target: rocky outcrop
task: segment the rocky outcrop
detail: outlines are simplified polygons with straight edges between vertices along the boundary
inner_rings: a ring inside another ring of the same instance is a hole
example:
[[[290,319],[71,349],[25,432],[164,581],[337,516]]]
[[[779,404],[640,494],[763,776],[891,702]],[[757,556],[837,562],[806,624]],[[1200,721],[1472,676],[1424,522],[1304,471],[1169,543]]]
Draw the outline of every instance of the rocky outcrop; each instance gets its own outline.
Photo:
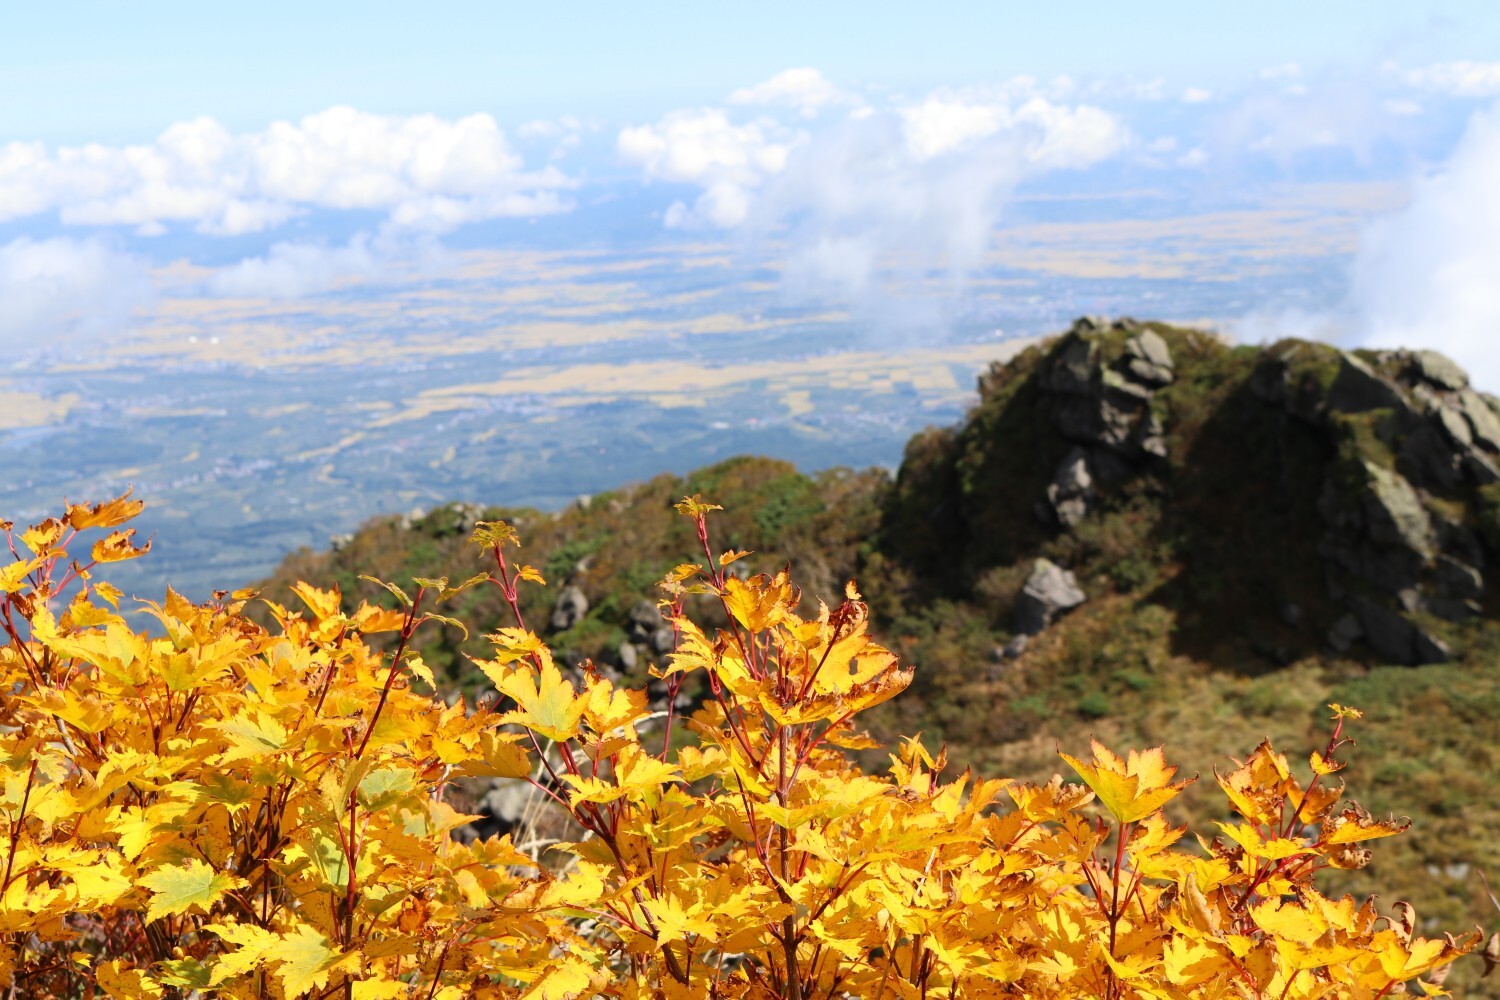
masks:
[[[1411,665],[1447,660],[1453,651],[1419,622],[1423,614],[1455,622],[1477,613],[1484,595],[1483,547],[1463,514],[1476,490],[1500,481],[1500,415],[1489,400],[1472,389],[1461,367],[1433,351],[1342,352],[1320,345],[1291,343],[1269,350],[1250,380],[1250,389],[1266,402],[1327,432],[1338,455],[1318,507],[1327,528],[1317,550],[1329,566],[1330,594],[1350,609],[1353,618],[1343,618],[1328,632],[1329,645],[1340,652],[1361,638],[1382,658]]]
[[[1058,617],[1086,602],[1086,596],[1078,585],[1074,574],[1046,559],[1037,559],[1015,603],[1014,631],[1021,635],[1034,635],[1040,633]],[[1026,649],[1023,642],[1016,654]]]
[[[1315,547],[1335,612],[1321,611],[1313,625],[1335,651],[1348,652],[1360,641],[1383,660],[1416,665],[1452,657],[1436,622],[1460,622],[1481,612],[1485,595],[1485,546],[1475,525],[1500,541],[1500,406],[1474,390],[1460,366],[1433,351],[1344,352],[1325,344],[1288,341],[1264,350],[1242,383],[1253,410],[1256,399],[1316,432],[1329,459],[1323,468],[1285,469],[1285,475],[1320,475],[1324,492],[1316,507],[1323,531]],[[1042,425],[1068,447],[1034,505],[1038,518],[1055,530],[1077,533],[1086,520],[1112,508],[1112,496],[1148,472],[1158,484],[1170,454],[1164,418],[1175,411],[1159,394],[1176,383],[1180,366],[1166,328],[1088,317],[1047,346],[1035,370],[1036,414]],[[1050,613],[1033,601],[1027,603],[1027,628],[1042,628]],[[1475,493],[1492,486],[1488,515],[1473,515]],[[1247,433],[1265,425],[1266,418],[1241,412]],[[1286,637],[1258,645],[1280,650]],[[1251,544],[1277,544],[1275,539],[1246,539]]]
[[[1076,445],[1060,464],[1037,509],[1041,518],[1071,529],[1088,515],[1095,497],[1095,482],[1110,484],[1133,476],[1150,459],[1167,457],[1165,430],[1151,404],[1156,391],[1175,380],[1175,363],[1165,338],[1127,318],[1109,325],[1097,318],[1082,318],[1055,344],[1043,365],[1038,382],[1043,396],[1038,410],[1062,438]],[[1093,335],[1106,329],[1130,333],[1122,351],[1107,359],[1103,341]]]

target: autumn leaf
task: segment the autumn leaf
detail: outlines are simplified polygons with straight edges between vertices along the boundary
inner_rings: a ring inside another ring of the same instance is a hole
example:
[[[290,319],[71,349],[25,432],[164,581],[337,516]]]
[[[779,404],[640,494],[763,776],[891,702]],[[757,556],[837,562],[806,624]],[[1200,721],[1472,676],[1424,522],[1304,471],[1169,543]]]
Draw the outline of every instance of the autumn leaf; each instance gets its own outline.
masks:
[[[28,575],[42,564],[43,560],[38,559],[15,561],[0,569],[0,593],[14,593],[22,589],[26,584]]]
[[[275,974],[288,998],[295,998],[326,985],[331,969],[347,956],[332,946],[328,937],[307,924],[302,924],[283,936],[274,951],[274,957],[280,961]]]
[[[97,563],[108,563],[133,559],[146,554],[151,550],[153,542],[148,541],[142,546],[136,547],[131,540],[137,532],[134,528],[113,532],[104,538],[95,542],[91,551],[91,558]]]
[[[686,516],[696,518],[702,517],[711,511],[723,510],[722,506],[705,501],[701,494],[694,494],[676,503],[674,507],[678,512]]]
[[[478,521],[468,541],[482,549],[498,549],[508,545],[520,545],[520,538],[515,529],[507,522],[501,520],[492,522]]]
[[[246,758],[258,758],[281,750],[286,744],[288,730],[273,716],[259,711],[218,723],[212,724],[212,728],[219,730],[228,738],[230,745],[219,759],[223,764]]]
[[[132,487],[120,496],[96,505],[68,505],[65,516],[73,529],[81,531],[93,528],[113,528],[136,517],[145,507],[145,501],[129,499],[134,491]]]
[[[341,602],[341,594],[337,587],[323,589],[312,586],[302,581],[292,584],[291,589],[303,602],[318,621],[336,617],[339,613]]]
[[[48,518],[37,524],[31,526],[20,535],[22,541],[32,553],[38,556],[46,555],[56,544],[63,534],[64,523],[55,518]]]
[[[226,893],[247,884],[244,879],[218,872],[200,859],[193,858],[181,866],[159,868],[137,879],[136,884],[151,891],[152,895],[145,919],[150,922],[168,915],[185,912],[196,906],[206,911]]]
[[[164,988],[149,979],[139,970],[131,968],[123,961],[112,960],[101,963],[95,970],[94,978],[99,987],[105,991],[109,997],[121,1000],[156,1000],[164,995]]]
[[[274,932],[251,924],[210,924],[203,929],[213,933],[225,942],[236,946],[235,950],[223,954],[211,970],[210,985],[217,985],[229,979],[249,973],[260,965],[281,943],[281,937]]]
[[[480,665],[495,683],[498,690],[516,701],[518,710],[504,714],[503,721],[515,721],[550,739],[560,742],[573,738],[578,733],[579,721],[587,705],[586,700],[578,697],[571,682],[563,679],[557,667],[549,661],[540,672],[527,668],[504,673],[491,669],[489,663]]]
[[[1087,764],[1065,753],[1059,753],[1086,782],[1109,812],[1120,822],[1135,822],[1158,810],[1196,778],[1171,783],[1177,768],[1166,764],[1163,750],[1160,746],[1144,752],[1130,751],[1127,759],[1122,759],[1098,741],[1091,741],[1094,762]]]

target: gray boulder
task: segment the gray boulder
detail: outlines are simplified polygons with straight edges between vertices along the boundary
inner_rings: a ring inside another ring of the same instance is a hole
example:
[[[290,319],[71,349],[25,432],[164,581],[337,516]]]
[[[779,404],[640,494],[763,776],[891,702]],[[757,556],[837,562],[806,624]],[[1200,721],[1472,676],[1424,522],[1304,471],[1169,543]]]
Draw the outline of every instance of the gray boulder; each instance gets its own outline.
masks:
[[[643,599],[631,606],[627,616],[631,635],[634,640],[641,641],[646,639],[664,623],[659,607],[653,602]]]
[[[1135,445],[1145,454],[1164,459],[1168,457],[1168,450],[1165,435],[1165,430],[1155,413],[1148,412],[1145,418],[1138,423],[1134,437]]]
[[[1015,603],[1015,632],[1024,635],[1034,635],[1040,633],[1060,615],[1084,603],[1088,599],[1077,583],[1074,574],[1045,559],[1038,558]]]
[[[1458,410],[1440,405],[1434,409],[1439,425],[1455,449],[1466,449],[1474,445],[1473,429],[1468,419]]]
[[[572,627],[584,618],[589,609],[589,603],[582,589],[575,585],[568,585],[560,591],[550,619],[550,626],[555,631],[562,631]]]
[[[1475,441],[1491,452],[1500,452],[1500,417],[1483,396],[1471,389],[1464,389],[1458,394],[1463,413],[1471,428]]]
[[[1461,391],[1469,387],[1468,376],[1459,365],[1440,353],[1429,350],[1418,350],[1411,353],[1413,371],[1421,379],[1438,388],[1451,391]]]
[[[453,831],[453,838],[465,844],[506,834],[516,830],[526,816],[532,802],[533,789],[526,781],[507,778],[494,778],[480,796],[476,808],[477,818]]]
[[[1054,350],[1050,362],[1043,371],[1041,383],[1043,389],[1053,392],[1084,395],[1092,393],[1097,349],[1094,342],[1073,334],[1065,336]]]
[[[1345,354],[1341,358],[1339,371],[1328,391],[1327,406],[1330,411],[1341,413],[1360,413],[1378,409],[1406,410],[1409,406],[1399,387],[1353,355]]]
[[[673,628],[669,625],[661,625],[650,635],[650,643],[653,650],[659,655],[665,655],[672,652],[675,647],[675,634]]]
[[[1171,383],[1175,377],[1175,367],[1168,343],[1156,332],[1148,329],[1140,332],[1127,342],[1127,355],[1126,370],[1131,377],[1140,382],[1153,386],[1161,386]]]
[[[1047,491],[1047,501],[1053,516],[1064,528],[1070,528],[1082,521],[1087,514],[1094,495],[1094,485],[1087,454],[1082,448],[1074,447],[1059,466]]]
[[[1371,539],[1378,544],[1404,548],[1427,560],[1433,557],[1435,534],[1431,519],[1421,498],[1410,484],[1397,473],[1372,462],[1363,461],[1367,485],[1363,506]]]

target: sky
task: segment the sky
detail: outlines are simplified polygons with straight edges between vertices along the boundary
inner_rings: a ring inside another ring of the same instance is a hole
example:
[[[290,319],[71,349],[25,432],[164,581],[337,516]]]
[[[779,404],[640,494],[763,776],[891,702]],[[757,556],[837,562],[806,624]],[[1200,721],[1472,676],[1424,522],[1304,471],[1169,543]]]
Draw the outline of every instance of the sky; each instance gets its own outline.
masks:
[[[751,258],[772,260],[791,294],[856,303],[884,296],[892,272],[947,274],[953,297],[962,297],[1020,196],[1167,189],[1196,204],[1236,205],[1273,186],[1386,182],[1401,189],[1400,206],[1372,219],[1348,263],[1347,288],[1295,323],[1348,344],[1433,346],[1451,353],[1500,391],[1500,124],[1500,5],[1490,1],[1156,3],[448,4],[414,15],[411,5],[265,3],[237,8],[172,2],[7,5],[0,57],[0,343],[79,343],[125,327],[175,280],[226,296],[312,297],[353,276],[376,281],[393,267],[440,266],[447,249],[496,241],[598,243],[669,235],[727,241]]]
[[[1230,86],[1271,65],[1357,68],[1390,59],[1411,64],[1500,57],[1500,8],[1485,0],[1338,0],[1211,3],[1147,0],[1126,4],[1095,2],[857,2],[724,4],[643,2],[554,4],[484,3],[265,3],[226,6],[159,0],[151,3],[8,4],[0,52],[0,136],[63,142],[142,140],[174,121],[210,114],[234,130],[259,127],[276,118],[297,118],[341,103],[387,114],[431,113],[451,117],[484,110],[512,120],[568,114],[616,117],[660,113],[682,103],[700,103],[793,66],[812,66],[839,82],[918,90],[983,83],[1018,75],[1162,77],[1177,88]]]

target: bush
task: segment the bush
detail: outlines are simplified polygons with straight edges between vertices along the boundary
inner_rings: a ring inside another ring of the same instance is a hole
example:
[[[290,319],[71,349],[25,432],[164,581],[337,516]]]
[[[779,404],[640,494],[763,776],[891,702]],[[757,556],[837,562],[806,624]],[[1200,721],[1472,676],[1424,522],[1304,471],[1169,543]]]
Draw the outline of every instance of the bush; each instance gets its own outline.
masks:
[[[269,630],[243,617],[244,593],[195,606],[173,593],[149,609],[162,634],[133,631],[119,612],[119,592],[95,576],[101,564],[142,554],[125,525],[141,508],[127,496],[8,534],[17,560],[0,570],[4,731],[0,731],[0,814],[4,819],[0,979],[16,997],[463,997],[831,997],[1382,997],[1411,980],[1434,981],[1474,941],[1418,937],[1409,911],[1382,918],[1372,904],[1326,898],[1312,884],[1317,872],[1366,865],[1365,841],[1401,832],[1346,802],[1332,779],[1350,710],[1336,707],[1332,734],[1303,782],[1268,744],[1219,780],[1238,816],[1202,851],[1173,849],[1183,834],[1161,811],[1185,785],[1157,749],[1121,757],[1095,742],[1089,761],[1063,755],[1085,785],[943,778],[946,757],[912,738],[894,752],[888,774],[862,774],[846,753],[871,746],[856,718],[906,688],[912,673],[867,634],[867,610],[850,584],[843,602],[805,619],[787,573],[739,580],[725,570],[741,553],[713,554],[701,499],[684,500],[704,561],[675,568],[663,585],[678,648],[662,673],[666,709],[590,670],[568,676],[524,621],[518,588],[541,574],[506,559],[516,532],[504,522],[480,524],[473,537],[491,568],[456,586],[440,579],[385,586],[399,606],[342,611],[338,592],[300,584],[301,613],[275,605]],[[417,629],[449,626],[434,608],[476,586],[497,589],[514,620],[491,635],[494,656],[479,664],[503,698],[448,706],[412,691],[411,680],[434,681],[410,644]],[[523,852],[507,836],[461,845],[449,835],[467,819],[444,801],[458,777],[525,779],[582,829],[576,842]],[[690,594],[716,600],[728,625],[710,634],[681,612]],[[685,677],[706,678],[708,699],[684,721],[673,708]],[[110,531],[75,561],[81,532]],[[389,654],[372,651],[367,636],[392,634]]]

